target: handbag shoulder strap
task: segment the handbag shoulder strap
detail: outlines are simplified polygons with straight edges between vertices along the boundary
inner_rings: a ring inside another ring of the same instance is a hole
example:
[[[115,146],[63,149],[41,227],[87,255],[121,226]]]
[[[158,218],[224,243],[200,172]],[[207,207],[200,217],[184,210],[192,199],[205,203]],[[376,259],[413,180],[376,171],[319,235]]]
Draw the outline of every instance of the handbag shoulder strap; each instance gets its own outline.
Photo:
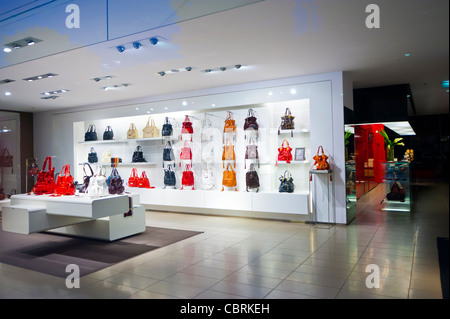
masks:
[[[86,176],[87,176],[87,174],[85,169],[86,165],[88,166],[91,172],[91,176],[90,174],[91,178],[94,174],[93,170],[92,169],[92,168],[89,163],[85,162],[83,166],[83,170]]]
[[[131,174],[132,177],[138,177],[137,168],[133,168]]]
[[[43,169],[41,170],[45,171],[46,164],[48,163],[48,169],[50,172],[51,168],[51,157],[49,156],[47,156],[45,160],[43,165]]]
[[[322,152],[322,156],[324,153],[324,151],[322,146],[319,146],[318,149],[317,153],[319,156],[320,149]]]
[[[285,115],[291,115],[291,113],[290,108],[286,108]]]

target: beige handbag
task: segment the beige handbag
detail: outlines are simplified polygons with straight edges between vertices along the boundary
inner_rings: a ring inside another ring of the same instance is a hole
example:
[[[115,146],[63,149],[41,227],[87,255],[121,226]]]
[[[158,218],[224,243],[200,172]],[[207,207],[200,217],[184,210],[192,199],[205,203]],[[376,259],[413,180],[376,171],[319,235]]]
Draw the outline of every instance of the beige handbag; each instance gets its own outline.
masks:
[[[111,163],[111,158],[112,156],[108,148],[105,148],[107,149],[103,152],[102,157],[102,162],[105,163],[109,163],[107,164]]]
[[[160,131],[156,126],[153,118],[151,116],[148,120],[147,125],[144,127],[143,132],[143,138],[152,138],[159,137],[160,135]]]
[[[138,137],[138,131],[134,123],[131,123],[128,131],[127,132],[127,139],[137,139]]]

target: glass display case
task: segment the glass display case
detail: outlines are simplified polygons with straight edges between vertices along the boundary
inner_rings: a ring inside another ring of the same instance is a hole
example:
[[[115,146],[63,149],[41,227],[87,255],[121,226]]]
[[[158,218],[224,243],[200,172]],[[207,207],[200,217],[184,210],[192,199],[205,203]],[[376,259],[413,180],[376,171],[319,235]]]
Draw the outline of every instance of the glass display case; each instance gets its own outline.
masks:
[[[399,211],[410,212],[412,198],[411,198],[410,175],[410,162],[404,161],[399,162],[383,162],[384,176],[384,183],[386,196],[383,201],[383,206],[382,210],[389,211]]]
[[[357,211],[356,208],[357,203],[356,184],[356,172],[355,161],[347,161],[346,164],[346,199],[347,219],[347,223],[350,223],[356,216]]]

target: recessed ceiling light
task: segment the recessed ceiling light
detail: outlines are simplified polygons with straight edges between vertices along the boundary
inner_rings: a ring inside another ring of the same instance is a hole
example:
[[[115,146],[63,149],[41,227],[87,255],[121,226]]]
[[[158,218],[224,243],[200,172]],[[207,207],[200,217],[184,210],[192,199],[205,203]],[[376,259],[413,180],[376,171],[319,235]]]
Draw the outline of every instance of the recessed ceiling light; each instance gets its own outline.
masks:
[[[8,91],[7,91],[3,94],[6,96],[10,96],[12,93]]]
[[[290,94],[295,95],[296,94],[296,90],[295,89],[291,89],[290,92]]]
[[[3,51],[7,53],[12,52],[12,49],[8,47],[4,48]]]
[[[186,100],[185,102],[184,100],[182,103],[183,106],[186,106],[187,104]]]
[[[34,45],[42,41],[43,40],[32,37],[28,37],[26,38],[21,39],[8,43],[4,44],[4,52],[6,52],[8,53],[12,51],[12,49],[19,49]]]
[[[45,74],[37,75],[35,76],[23,79],[24,80],[29,82],[33,82],[34,81],[49,78],[53,78],[51,77],[57,76],[57,74],[51,73],[47,73]]]

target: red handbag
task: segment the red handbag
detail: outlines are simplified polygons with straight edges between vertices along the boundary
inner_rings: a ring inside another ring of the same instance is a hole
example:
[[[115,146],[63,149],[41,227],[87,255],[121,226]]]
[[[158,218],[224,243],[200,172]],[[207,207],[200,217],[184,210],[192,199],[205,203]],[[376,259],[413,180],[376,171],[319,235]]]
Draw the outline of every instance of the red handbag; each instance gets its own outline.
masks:
[[[130,176],[128,180],[128,186],[131,187],[138,187],[138,183],[139,177],[136,168],[133,168]]]
[[[156,188],[151,186],[150,187],[150,183],[145,171],[143,171],[140,178],[138,178],[138,187],[143,188]]]
[[[188,141],[186,141],[185,140],[184,145],[181,150],[180,156],[180,160],[192,160],[192,152]],[[180,163],[180,168],[181,166],[181,161]]]
[[[185,120],[182,124],[181,134],[191,134],[191,140],[192,142],[193,127],[191,122],[188,116],[189,115],[186,115]]]
[[[45,159],[42,170],[39,171],[37,175],[37,179],[35,184],[31,192],[37,195],[48,194],[54,193],[56,185],[54,178],[54,168],[51,167],[51,157],[49,156]],[[48,171],[45,170],[48,162]]]
[[[194,184],[194,175],[192,170],[191,169],[192,166],[188,164],[189,165],[186,165],[182,175],[182,188],[181,188],[182,190],[184,186],[192,186],[192,189],[195,189],[193,188]]]
[[[292,149],[289,145],[288,141],[287,140],[283,140],[283,142],[280,148],[278,148],[278,161],[286,161],[286,163],[290,163],[291,160],[292,162],[293,157],[291,152],[292,150]],[[285,144],[286,141],[286,146],[284,146]]]
[[[55,189],[55,194],[58,195],[74,195],[75,193],[75,188],[74,179],[72,175],[71,177],[70,170],[70,165],[66,164],[68,165],[64,165],[59,175],[58,176]]]

